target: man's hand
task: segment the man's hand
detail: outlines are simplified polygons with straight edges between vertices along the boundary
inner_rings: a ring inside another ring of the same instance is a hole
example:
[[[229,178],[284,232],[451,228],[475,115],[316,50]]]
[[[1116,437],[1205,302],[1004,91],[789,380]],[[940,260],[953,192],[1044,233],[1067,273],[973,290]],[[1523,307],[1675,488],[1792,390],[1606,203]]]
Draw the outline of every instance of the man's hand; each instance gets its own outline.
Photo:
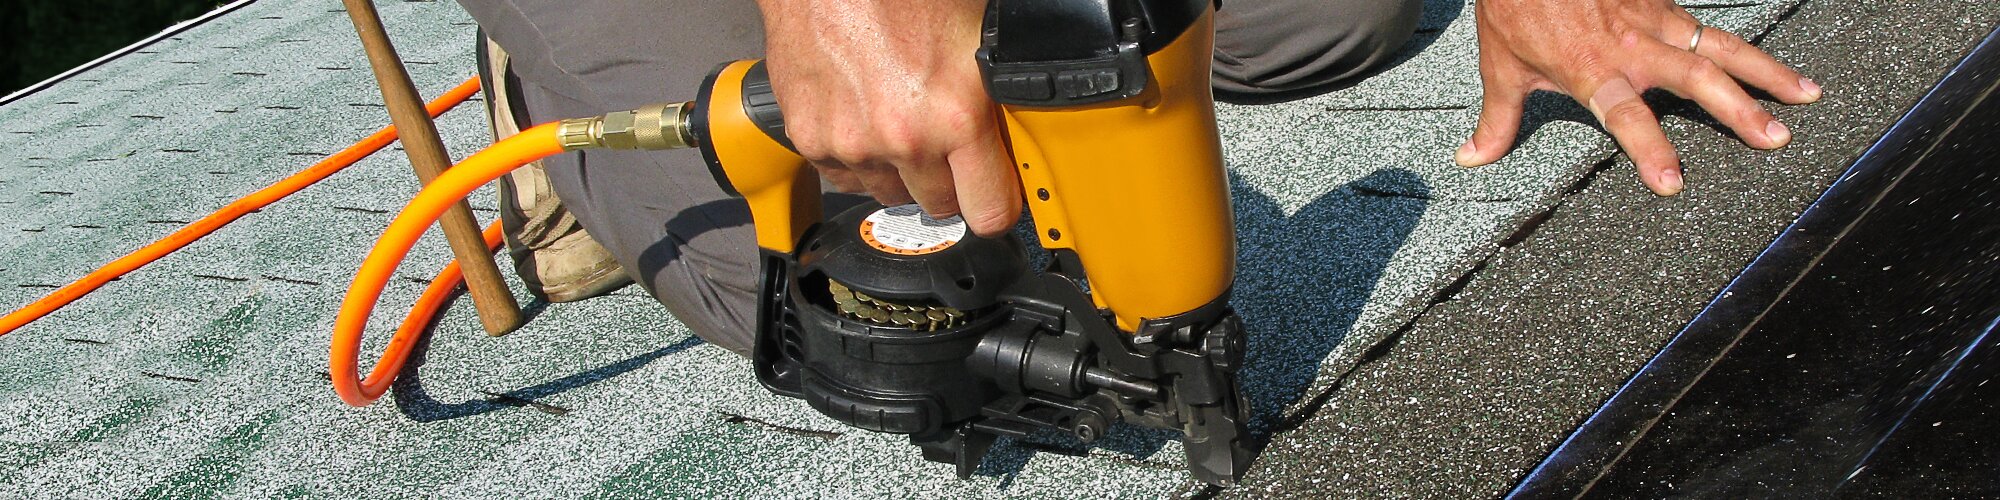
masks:
[[[986,94],[973,55],[977,47],[985,0],[759,0],[766,27],[768,71],[794,146],[830,182],[843,191],[866,192],[887,206],[915,201],[936,217],[963,215],[972,232],[990,237],[1008,231],[1020,215],[1020,186],[1002,145],[996,106]]]
[[[1537,89],[1568,94],[1592,112],[1637,165],[1642,181],[1657,194],[1670,197],[1683,189],[1678,155],[1640,95],[1642,89],[1661,88],[1698,103],[1752,147],[1771,150],[1789,144],[1793,134],[1745,92],[1739,81],[1763,90],[1787,104],[1801,104],[1818,100],[1822,90],[1815,84],[1737,36],[1713,27],[1703,29],[1696,52],[1687,51],[1699,25],[1686,11],[1669,0],[1478,0],[1476,7],[1481,74],[1484,85],[1483,109],[1474,134],[1456,153],[1456,162],[1467,167],[1495,162],[1509,152],[1518,133],[1526,95]]]

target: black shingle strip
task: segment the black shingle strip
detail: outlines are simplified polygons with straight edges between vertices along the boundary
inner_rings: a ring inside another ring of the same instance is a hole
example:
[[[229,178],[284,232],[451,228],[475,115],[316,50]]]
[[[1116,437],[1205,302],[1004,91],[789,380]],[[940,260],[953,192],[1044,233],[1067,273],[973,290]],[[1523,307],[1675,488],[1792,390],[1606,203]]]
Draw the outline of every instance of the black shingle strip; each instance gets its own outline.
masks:
[[[481,393],[487,395],[489,402],[517,406],[529,406],[548,414],[559,416],[565,415],[571,410],[521,397],[481,390]]]
[[[163,374],[147,371],[140,371],[141,374],[148,377],[188,383],[200,383],[201,379]]]
[[[1354,184],[1347,187],[1352,191],[1360,195],[1381,198],[1399,198],[1429,201],[1435,199],[1427,195],[1421,195],[1381,189],[1363,185]]]
[[[293,284],[316,286],[322,285],[323,283],[307,280],[269,275],[262,275],[261,277],[267,280]]]
[[[782,425],[758,418],[726,412],[718,412],[726,423],[751,425],[776,431],[787,434],[831,440],[841,437],[842,433]]]

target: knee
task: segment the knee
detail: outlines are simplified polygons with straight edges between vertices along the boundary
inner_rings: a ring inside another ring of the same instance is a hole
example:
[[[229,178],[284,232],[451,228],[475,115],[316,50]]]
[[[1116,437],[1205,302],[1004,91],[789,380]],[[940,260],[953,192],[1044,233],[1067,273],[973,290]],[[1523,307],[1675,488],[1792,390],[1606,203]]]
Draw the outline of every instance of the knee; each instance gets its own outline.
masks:
[[[1392,62],[1412,36],[1425,5],[1422,0],[1230,0],[1216,16],[1217,32],[1213,82],[1218,98],[1228,101],[1255,101],[1277,99],[1301,93],[1316,93],[1348,85]]]

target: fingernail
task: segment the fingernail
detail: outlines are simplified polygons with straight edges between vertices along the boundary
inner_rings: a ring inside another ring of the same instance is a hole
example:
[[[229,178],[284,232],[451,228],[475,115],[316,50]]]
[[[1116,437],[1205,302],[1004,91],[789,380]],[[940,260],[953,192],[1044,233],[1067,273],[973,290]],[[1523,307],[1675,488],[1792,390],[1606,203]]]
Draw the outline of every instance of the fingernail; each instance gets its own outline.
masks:
[[[1788,128],[1780,122],[1776,120],[1771,120],[1768,124],[1765,131],[1768,139],[1772,142],[1773,147],[1781,147],[1789,143],[1792,139],[1792,135]]]
[[[1477,147],[1474,141],[1468,139],[1465,143],[1458,148],[1455,154],[1454,160],[1460,167],[1474,167],[1479,165],[1476,162]]]
[[[1822,97],[1822,90],[1820,86],[1811,80],[1807,78],[1802,77],[1799,82],[1800,88],[1806,93],[1809,102],[1816,101]]]
[[[1655,191],[1657,195],[1665,197],[1674,196],[1681,192],[1684,188],[1682,173],[1677,168],[1665,171],[1660,174],[1659,181],[1659,186]]]

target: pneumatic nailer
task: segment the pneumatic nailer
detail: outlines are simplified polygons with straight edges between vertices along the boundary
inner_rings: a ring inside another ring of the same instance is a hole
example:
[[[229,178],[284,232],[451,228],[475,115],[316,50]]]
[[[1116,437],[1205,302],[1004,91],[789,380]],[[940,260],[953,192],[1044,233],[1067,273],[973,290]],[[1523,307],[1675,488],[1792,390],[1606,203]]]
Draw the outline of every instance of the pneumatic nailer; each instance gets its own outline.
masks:
[[[930,460],[956,464],[960,476],[970,475],[997,435],[1022,436],[1048,428],[1092,442],[1117,421],[1184,432],[1189,469],[1201,481],[1222,485],[1237,480],[1247,467],[1246,405],[1235,377],[1245,351],[1245,334],[1227,301],[1235,266],[1234,227],[1209,88],[1213,10],[1209,0],[998,0],[988,11],[977,56],[990,96],[1002,106],[1006,136],[1040,245],[1053,255],[1045,269],[1031,270],[1022,243],[1010,236],[990,239],[968,233],[962,222],[933,220],[914,207],[860,206],[823,221],[815,171],[788,147],[781,115],[760,61],[741,61],[720,67],[685,114],[687,142],[701,147],[720,183],[747,199],[764,258],[754,360],[759,380],[776,394],[801,398],[818,411],[857,428],[908,435]]]

